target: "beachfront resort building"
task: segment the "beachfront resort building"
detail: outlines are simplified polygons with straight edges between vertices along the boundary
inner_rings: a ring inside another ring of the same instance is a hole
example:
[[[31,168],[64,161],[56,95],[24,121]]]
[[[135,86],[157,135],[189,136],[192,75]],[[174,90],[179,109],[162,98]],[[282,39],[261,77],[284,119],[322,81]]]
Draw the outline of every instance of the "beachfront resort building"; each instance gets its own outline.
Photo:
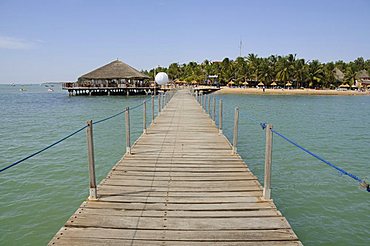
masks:
[[[369,90],[370,88],[370,78],[369,73],[365,70],[361,70],[363,71],[358,72],[357,76],[358,78],[356,81],[357,86],[363,90]]]
[[[78,78],[77,82],[73,83],[63,83],[63,89],[68,90],[70,95],[117,95],[144,94],[148,94],[152,92],[154,88],[149,81],[150,77],[140,72],[134,68],[117,59],[112,62],[85,74]]]

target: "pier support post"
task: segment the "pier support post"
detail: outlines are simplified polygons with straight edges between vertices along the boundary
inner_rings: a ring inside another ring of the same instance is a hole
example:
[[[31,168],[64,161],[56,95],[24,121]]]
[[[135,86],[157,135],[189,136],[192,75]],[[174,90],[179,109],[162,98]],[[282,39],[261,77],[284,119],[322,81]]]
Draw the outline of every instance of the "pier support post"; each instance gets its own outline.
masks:
[[[219,104],[219,134],[222,134],[222,125],[223,121],[222,123],[223,119],[223,103],[222,99],[220,99]]]
[[[271,174],[272,154],[272,147],[273,141],[272,128],[273,128],[272,124],[267,124],[266,129],[265,127],[266,134],[266,138],[265,157],[265,163],[264,178],[264,182],[263,195],[264,199],[269,200],[271,197]]]
[[[97,200],[97,195],[95,169],[94,149],[93,140],[93,124],[91,120],[90,120],[88,121],[87,122],[87,145],[88,151],[89,171],[89,200]]]
[[[130,135],[130,120],[129,107],[126,107],[125,114],[125,118],[126,134],[126,154],[131,154],[131,150]]]
[[[211,118],[211,97],[212,96],[208,95],[208,113]]]
[[[143,104],[143,133],[145,134],[147,133],[147,129],[146,124],[147,124],[146,121],[146,101],[144,101]]]
[[[204,108],[204,112],[208,113],[207,112],[207,96],[209,95],[205,94],[204,96],[204,100],[203,104]]]
[[[234,123],[233,140],[232,153],[235,154],[237,153],[237,149],[238,133],[238,129],[239,113],[239,109],[237,106],[235,109],[234,119]]]
[[[214,116],[212,118],[215,124],[216,120],[216,99],[214,95],[213,97],[213,112],[212,116]]]
[[[162,107],[161,111],[163,111],[164,108],[166,103],[165,100],[165,94],[162,94]]]
[[[154,112],[155,104],[154,96],[151,97],[151,101],[152,115],[152,125],[154,123],[155,115],[155,110]]]

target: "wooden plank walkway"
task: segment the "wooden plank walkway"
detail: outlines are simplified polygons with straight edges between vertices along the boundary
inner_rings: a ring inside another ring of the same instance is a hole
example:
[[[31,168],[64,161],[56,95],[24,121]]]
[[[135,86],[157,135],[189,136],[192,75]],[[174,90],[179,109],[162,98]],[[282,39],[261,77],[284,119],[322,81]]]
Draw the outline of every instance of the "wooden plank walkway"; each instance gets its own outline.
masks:
[[[126,155],[112,170],[98,187],[99,201],[85,201],[71,217],[50,242],[49,245],[302,245],[287,221],[276,208],[271,200],[267,201],[262,199],[262,188],[257,179],[238,155],[233,155],[229,143],[223,135],[219,135],[218,130],[212,121],[190,94],[185,91],[179,91],[148,130],[148,134],[141,136],[132,149],[132,155]]]

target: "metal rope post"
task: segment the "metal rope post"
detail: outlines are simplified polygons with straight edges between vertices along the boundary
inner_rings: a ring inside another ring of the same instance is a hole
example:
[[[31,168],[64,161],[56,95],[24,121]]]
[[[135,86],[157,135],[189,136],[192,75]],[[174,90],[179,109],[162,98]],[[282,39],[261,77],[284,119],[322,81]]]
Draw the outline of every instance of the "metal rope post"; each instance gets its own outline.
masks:
[[[207,112],[207,101],[209,96],[207,93],[205,96],[204,106],[204,110],[206,114]]]
[[[158,94],[158,116],[160,114],[161,110],[161,94]]]
[[[93,127],[92,120],[88,120],[90,121],[87,121],[87,132],[86,130],[87,136],[87,145],[88,151],[89,171],[89,194],[90,194],[88,199],[91,200],[97,200],[96,178],[95,173],[95,165],[94,154],[93,135]]]
[[[144,101],[143,104],[143,133],[145,134],[147,133],[146,120],[146,101]]]
[[[239,114],[239,108],[237,107],[235,108],[234,123],[233,140],[232,153],[235,154],[236,154],[237,150],[238,132],[238,128]]]
[[[220,99],[219,104],[219,134],[222,134],[222,129],[223,113],[223,103],[222,99]]]
[[[265,129],[266,133],[266,138],[265,157],[265,163],[264,180],[263,197],[267,200],[271,198],[271,174],[272,154],[272,147],[273,141],[272,128],[273,128],[272,124],[267,124]]]
[[[126,107],[125,116],[126,133],[126,154],[131,154],[131,150],[130,135],[130,120],[129,107]]]
[[[162,94],[162,103],[163,101],[162,106],[162,110],[161,111],[164,109],[166,101],[165,103],[165,94]]]
[[[167,104],[167,97],[168,93],[166,92],[164,95],[164,104],[163,108],[165,108]]]
[[[204,98],[203,106],[203,110],[206,111],[207,103],[206,105],[207,100],[206,102],[207,98],[207,95],[206,94],[202,95],[204,96],[203,100]]]
[[[208,111],[207,111],[209,115],[210,117],[211,115],[211,97],[212,96],[208,95]]]
[[[154,96],[152,96],[151,99],[152,113],[152,123],[154,123],[155,115],[155,110],[154,112],[155,105]]]
[[[212,117],[214,122],[216,122],[216,99],[214,95],[213,98],[213,112],[212,116],[214,117]]]

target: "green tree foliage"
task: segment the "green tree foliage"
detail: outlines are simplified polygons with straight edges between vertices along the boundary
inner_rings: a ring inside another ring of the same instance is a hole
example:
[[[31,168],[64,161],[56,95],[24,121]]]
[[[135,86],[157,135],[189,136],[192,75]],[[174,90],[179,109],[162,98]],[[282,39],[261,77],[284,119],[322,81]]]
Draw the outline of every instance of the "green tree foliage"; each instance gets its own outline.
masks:
[[[336,87],[345,82],[353,85],[361,72],[366,71],[370,74],[370,61],[360,57],[353,61],[347,63],[341,60],[334,62],[322,63],[317,60],[306,62],[305,59],[297,58],[295,54],[289,54],[285,56],[272,55],[266,58],[259,57],[252,53],[245,57],[238,57],[234,60],[225,57],[222,61],[213,61],[205,60],[199,64],[194,61],[185,64],[171,63],[168,68],[162,67],[157,67],[143,72],[154,79],[154,74],[162,71],[167,72],[171,79],[178,79],[190,82],[194,80],[202,84],[207,82],[209,75],[218,75],[218,80],[222,85],[226,85],[229,81],[233,80],[237,86],[248,80],[249,86],[254,86],[261,82],[268,86],[274,81],[281,86],[285,86],[286,82],[291,82],[295,88],[305,87],[314,88],[325,88]]]

